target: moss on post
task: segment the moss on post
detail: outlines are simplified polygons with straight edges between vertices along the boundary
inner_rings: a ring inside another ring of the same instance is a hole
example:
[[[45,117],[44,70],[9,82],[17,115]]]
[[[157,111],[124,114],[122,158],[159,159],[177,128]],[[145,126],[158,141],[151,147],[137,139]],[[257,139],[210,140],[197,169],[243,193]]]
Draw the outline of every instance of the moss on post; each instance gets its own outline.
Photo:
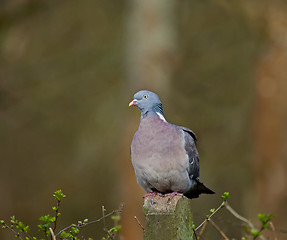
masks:
[[[150,196],[145,198],[143,207],[144,213],[146,217],[146,226],[144,232],[144,240],[189,240],[193,239],[192,222],[192,215],[191,200],[184,197],[178,196],[174,196],[171,201],[168,202],[168,197],[163,197],[156,195],[154,198],[154,204],[151,204]]]

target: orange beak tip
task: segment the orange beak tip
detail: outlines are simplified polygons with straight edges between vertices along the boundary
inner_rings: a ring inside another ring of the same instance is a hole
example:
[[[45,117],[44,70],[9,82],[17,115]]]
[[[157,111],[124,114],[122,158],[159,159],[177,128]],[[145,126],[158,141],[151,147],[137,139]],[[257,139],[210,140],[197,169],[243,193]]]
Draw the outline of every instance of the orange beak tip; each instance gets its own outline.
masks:
[[[137,100],[133,99],[135,100],[133,100],[129,103],[129,107],[130,107],[136,104],[137,102]]]

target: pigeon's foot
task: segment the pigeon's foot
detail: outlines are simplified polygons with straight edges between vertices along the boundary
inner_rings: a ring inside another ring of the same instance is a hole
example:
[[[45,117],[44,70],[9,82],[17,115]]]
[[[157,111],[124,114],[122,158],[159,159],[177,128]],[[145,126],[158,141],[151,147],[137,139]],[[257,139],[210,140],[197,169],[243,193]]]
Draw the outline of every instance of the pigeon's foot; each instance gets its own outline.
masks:
[[[155,195],[157,195],[164,196],[159,192],[149,192],[145,194],[144,193],[143,198],[150,196],[151,196],[151,201],[150,199],[152,205],[154,203],[154,199]]]
[[[178,192],[174,192],[170,193],[164,194],[164,196],[169,196],[168,201],[168,202],[172,200],[171,199],[176,195],[184,197],[183,196],[183,194]]]

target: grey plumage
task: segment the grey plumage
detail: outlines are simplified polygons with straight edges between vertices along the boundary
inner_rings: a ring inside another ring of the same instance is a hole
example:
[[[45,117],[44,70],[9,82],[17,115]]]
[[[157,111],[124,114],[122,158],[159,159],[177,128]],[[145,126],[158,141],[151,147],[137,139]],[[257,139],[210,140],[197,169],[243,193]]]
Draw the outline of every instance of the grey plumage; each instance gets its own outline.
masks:
[[[163,110],[161,101],[155,93],[145,90],[135,93],[133,101],[128,106],[136,105],[141,112],[141,118],[139,127],[134,136],[131,146],[131,157],[138,183],[142,187],[148,192],[172,193],[173,192],[183,193],[187,198],[196,198],[202,193],[212,194],[214,192],[203,185],[199,178],[199,156],[196,148],[197,140],[196,136],[193,131],[187,128],[168,123],[163,116]]]

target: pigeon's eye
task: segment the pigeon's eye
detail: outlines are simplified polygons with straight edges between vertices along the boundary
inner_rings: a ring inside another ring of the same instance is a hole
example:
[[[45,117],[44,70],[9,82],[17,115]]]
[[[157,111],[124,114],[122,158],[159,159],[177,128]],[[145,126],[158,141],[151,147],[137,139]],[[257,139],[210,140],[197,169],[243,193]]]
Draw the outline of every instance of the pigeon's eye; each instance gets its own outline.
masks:
[[[149,96],[145,94],[144,96],[143,94],[143,98],[147,99],[148,97]]]

